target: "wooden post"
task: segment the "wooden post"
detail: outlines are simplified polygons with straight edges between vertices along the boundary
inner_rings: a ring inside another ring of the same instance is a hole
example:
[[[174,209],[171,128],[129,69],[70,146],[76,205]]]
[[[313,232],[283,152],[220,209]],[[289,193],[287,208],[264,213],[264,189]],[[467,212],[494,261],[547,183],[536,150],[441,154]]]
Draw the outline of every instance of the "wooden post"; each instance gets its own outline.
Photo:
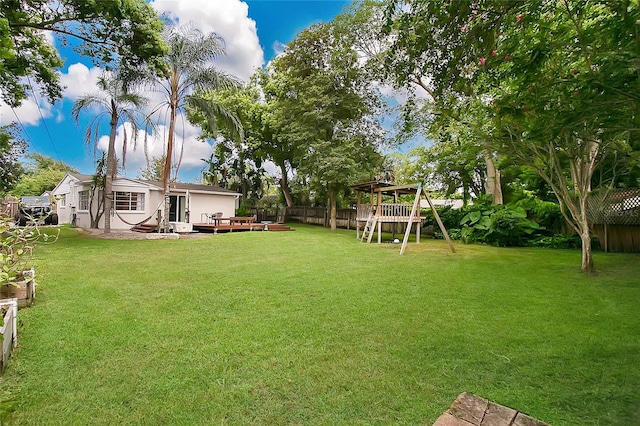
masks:
[[[422,188],[422,192],[423,192],[431,208],[433,214],[447,242],[452,253],[456,253],[454,248],[451,240],[447,231],[442,222],[440,217],[431,200],[426,190]]]
[[[161,228],[162,214],[162,210],[158,209],[157,212],[157,227],[156,232],[158,232],[159,233]]]
[[[419,217],[419,205],[421,193],[424,194],[428,202],[432,212],[447,242],[452,253],[455,253],[455,250],[448,234],[440,218],[440,217],[431,200],[426,189],[423,189],[421,184],[418,183],[416,195],[403,241],[400,253],[401,256],[406,248],[411,230],[411,226],[417,211]],[[417,228],[419,233],[419,224]],[[417,234],[417,240],[419,237]]]
[[[400,255],[403,255],[406,248],[411,231],[411,227],[412,221],[417,209],[419,204],[420,198],[421,185],[419,183],[416,195],[406,228],[400,253]]]

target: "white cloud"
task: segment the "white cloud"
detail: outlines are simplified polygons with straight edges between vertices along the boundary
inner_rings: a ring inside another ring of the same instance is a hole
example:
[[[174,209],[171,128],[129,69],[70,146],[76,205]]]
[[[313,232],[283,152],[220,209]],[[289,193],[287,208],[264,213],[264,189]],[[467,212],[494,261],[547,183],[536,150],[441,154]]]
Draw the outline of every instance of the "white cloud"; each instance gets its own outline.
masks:
[[[52,116],[51,105],[41,99],[40,100],[40,112],[38,109],[38,105],[31,96],[30,98],[26,100],[18,107],[13,109],[3,102],[0,102],[0,125],[3,126],[8,125],[14,122],[20,122],[23,126],[36,125],[40,124],[42,119],[40,113],[45,119]]]
[[[248,17],[248,5],[240,0],[194,0],[186,1],[164,0],[153,0],[151,4],[159,14],[165,13],[172,19],[177,20],[179,25],[191,22],[204,33],[215,32],[224,38],[225,42],[227,55],[218,59],[216,64],[220,69],[237,77],[247,81],[256,69],[262,66],[264,62],[264,54],[259,43],[255,21]]]
[[[275,53],[275,56],[280,56],[285,50],[287,46],[287,44],[281,42],[276,40],[273,44],[273,46],[272,46]]]
[[[201,133],[200,129],[192,125],[179,116],[174,134],[174,147],[172,164],[175,166],[180,161],[180,173],[181,175],[185,173],[192,175],[202,169],[203,165],[202,159],[208,159],[213,151],[214,144],[210,141],[203,141],[197,138]],[[135,150],[132,140],[132,129],[130,123],[126,123],[118,127],[116,137],[116,155],[121,158],[125,129],[127,134],[128,144],[124,176],[137,177],[140,169],[146,167],[145,148],[145,130],[138,130],[137,146]],[[168,125],[159,125],[152,133],[146,133],[146,142],[149,159],[165,156],[168,133]],[[108,135],[103,135],[98,141],[97,148],[106,152],[108,148]],[[182,150],[183,155],[181,162],[180,156]]]
[[[64,88],[63,97],[68,99],[75,100],[81,96],[90,93],[94,93],[98,90],[96,85],[99,76],[102,74],[103,70],[96,67],[90,69],[85,65],[81,63],[76,63],[69,66],[66,74],[62,73],[60,76],[60,81]]]
[[[42,119],[41,114],[46,119],[54,117],[56,123],[63,121],[64,117],[57,107],[55,108],[42,97],[30,95],[28,99],[23,101],[21,105],[12,111],[10,107],[3,102],[0,102],[0,125],[6,125],[19,120],[25,126],[31,125],[35,126],[40,124]],[[67,73],[60,73],[60,83],[64,88],[63,93],[63,97],[73,101],[83,94],[97,91],[96,82],[98,77],[103,71],[98,68],[89,68],[81,63],[77,63],[69,66]],[[37,86],[33,88],[37,93],[39,89]]]

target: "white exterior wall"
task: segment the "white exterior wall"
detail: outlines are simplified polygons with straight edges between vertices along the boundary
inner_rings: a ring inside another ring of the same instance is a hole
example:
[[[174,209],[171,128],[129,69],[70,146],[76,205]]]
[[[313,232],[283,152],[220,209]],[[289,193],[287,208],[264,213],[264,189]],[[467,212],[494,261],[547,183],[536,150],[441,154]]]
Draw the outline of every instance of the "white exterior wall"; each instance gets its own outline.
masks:
[[[232,194],[226,195],[207,194],[190,191],[189,194],[188,201],[189,215],[191,223],[206,223],[207,221],[204,214],[208,214],[210,215],[221,211],[223,217],[231,217],[235,215],[236,201],[236,196]]]
[[[76,219],[75,225],[79,227],[87,229],[91,227],[91,218],[89,210],[79,210],[79,192],[84,191],[90,191],[90,184],[84,184],[80,182],[76,182],[76,183],[72,185],[72,189],[73,203],[71,209],[71,216],[75,211]],[[94,199],[93,205],[90,204],[94,211],[94,213],[97,209],[97,203]]]
[[[115,178],[112,187],[114,192],[144,193],[144,210],[138,211],[120,211],[111,215],[111,229],[118,230],[129,230],[135,224],[139,223],[152,216],[146,223],[151,224],[158,224],[158,209],[164,215],[164,197],[162,189],[153,185],[127,178]],[[189,212],[189,223],[197,223],[206,222],[205,214],[222,213],[223,217],[233,217],[239,201],[239,194],[217,194],[200,190],[171,189],[171,195],[186,196],[186,208]],[[79,210],[79,191],[90,190],[90,182],[83,183],[73,176],[67,175],[56,187],[51,194],[60,200],[64,195],[64,203],[58,202],[56,206],[60,224],[72,223],[74,213],[76,226],[83,228],[91,228],[91,216],[89,210]],[[97,192],[91,206],[95,216],[97,209]],[[104,214],[99,221],[99,228],[104,230]]]
[[[156,210],[162,199],[162,192],[145,184],[124,178],[116,178],[112,185],[113,192],[121,192],[144,193],[144,210],[138,211],[117,211],[118,214],[113,213],[111,217],[111,229],[118,230],[128,230],[133,226],[127,223],[137,224],[153,216],[145,223],[150,224],[157,224],[157,217]],[[104,230],[104,216],[100,219],[99,228]],[[162,204],[159,209],[163,209]]]
[[[56,203],[56,213],[58,214],[59,224],[67,224],[71,223],[72,215],[72,206],[76,205],[74,202],[75,198],[73,196],[72,188],[78,180],[67,174],[60,183],[59,183],[51,194],[53,196],[58,200]],[[64,202],[59,201],[64,197]]]

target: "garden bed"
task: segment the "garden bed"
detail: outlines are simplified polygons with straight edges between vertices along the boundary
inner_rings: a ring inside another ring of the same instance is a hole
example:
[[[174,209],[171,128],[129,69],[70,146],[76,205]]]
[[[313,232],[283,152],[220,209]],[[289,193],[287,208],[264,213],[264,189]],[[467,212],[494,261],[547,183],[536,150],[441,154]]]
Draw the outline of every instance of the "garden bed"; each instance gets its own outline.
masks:
[[[32,275],[23,280],[10,284],[5,284],[0,287],[0,299],[9,299],[13,298],[17,299],[18,308],[30,307],[32,305],[35,298],[35,290],[36,284]]]
[[[17,342],[17,321],[18,301],[15,299],[5,299],[0,301],[0,312],[3,320],[0,329],[0,333],[2,336],[2,356],[0,366],[0,372],[3,372],[12,351],[15,347]]]

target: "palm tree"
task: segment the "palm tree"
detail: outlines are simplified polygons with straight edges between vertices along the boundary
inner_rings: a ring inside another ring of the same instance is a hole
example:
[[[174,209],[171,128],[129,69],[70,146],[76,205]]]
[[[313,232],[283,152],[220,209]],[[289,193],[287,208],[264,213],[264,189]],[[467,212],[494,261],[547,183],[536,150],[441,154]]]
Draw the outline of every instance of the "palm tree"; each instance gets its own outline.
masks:
[[[110,233],[110,214],[113,200],[112,187],[112,182],[117,173],[117,159],[115,149],[116,130],[119,124],[130,123],[133,142],[135,147],[138,131],[137,119],[141,109],[147,102],[146,98],[135,92],[130,92],[127,83],[114,74],[105,73],[98,80],[97,85],[101,92],[84,95],[75,101],[72,110],[72,116],[78,125],[80,113],[84,110],[95,109],[97,113],[90,122],[85,131],[85,142],[96,148],[100,133],[101,122],[104,117],[109,117],[110,132],[107,156],[107,170],[104,188],[104,206],[105,216],[104,233]],[[127,126],[123,126],[124,138],[121,162],[124,168],[128,143]]]
[[[198,110],[206,115],[211,130],[215,133],[216,122],[234,129],[237,134],[242,134],[241,124],[234,115],[223,107],[197,94],[207,91],[226,89],[241,86],[237,78],[226,74],[215,68],[213,61],[225,53],[222,38],[216,33],[204,34],[199,30],[190,25],[179,27],[169,27],[164,34],[165,42],[169,47],[169,52],[165,58],[167,70],[161,78],[153,78],[154,83],[166,99],[152,111],[152,115],[162,109],[169,108],[169,129],[165,155],[166,159],[162,173],[165,201],[163,223],[164,232],[168,231],[168,227],[170,183],[177,114],[189,105],[197,106]]]

